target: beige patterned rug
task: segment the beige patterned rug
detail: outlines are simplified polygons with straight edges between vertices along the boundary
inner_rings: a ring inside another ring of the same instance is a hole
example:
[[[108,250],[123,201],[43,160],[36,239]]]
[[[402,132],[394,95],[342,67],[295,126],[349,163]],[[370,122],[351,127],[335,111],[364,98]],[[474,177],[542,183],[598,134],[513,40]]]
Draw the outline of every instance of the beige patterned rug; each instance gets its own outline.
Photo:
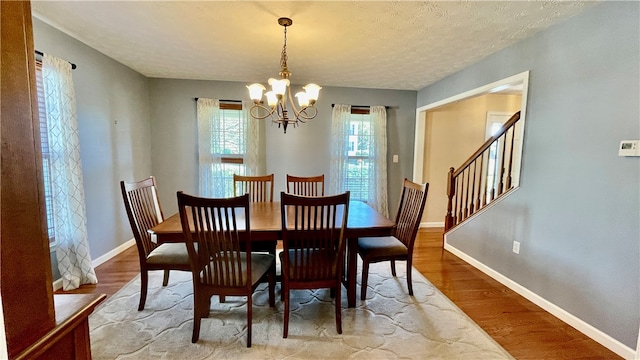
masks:
[[[291,295],[291,312],[288,339],[282,338],[283,304],[279,299],[279,285],[276,285],[276,308],[269,308],[266,284],[262,284],[254,295],[252,348],[246,348],[246,300],[242,298],[228,298],[226,303],[220,304],[215,296],[212,301],[210,318],[202,320],[200,339],[197,344],[191,344],[193,299],[190,273],[173,271],[167,288],[161,288],[162,275],[160,271],[151,272],[146,308],[138,313],[140,280],[138,276],[96,309],[89,319],[93,359],[249,359],[428,359],[511,359],[513,358],[438,290],[414,269],[414,297],[408,296],[402,263],[398,264],[398,279],[391,276],[388,262],[371,265],[367,301],[357,300],[357,308],[346,308],[346,294],[343,292],[343,335],[336,334],[334,306],[328,290],[306,291],[293,291]]]

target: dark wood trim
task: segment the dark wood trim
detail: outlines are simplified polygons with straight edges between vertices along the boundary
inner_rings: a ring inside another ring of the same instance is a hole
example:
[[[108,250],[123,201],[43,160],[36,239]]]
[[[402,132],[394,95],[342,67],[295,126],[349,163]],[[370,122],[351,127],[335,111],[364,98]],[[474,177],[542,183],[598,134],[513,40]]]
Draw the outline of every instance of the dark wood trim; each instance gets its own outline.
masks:
[[[33,359],[61,359],[65,358],[86,359],[91,359],[91,353],[89,335],[88,316],[92,313],[96,306],[106,299],[106,294],[89,294],[85,295],[77,294],[63,294],[61,295],[54,295],[56,310],[56,327],[54,328],[30,346],[15,358],[16,360]]]
[[[222,163],[238,164],[242,164],[244,163],[243,158],[231,157],[222,157],[221,160]]]

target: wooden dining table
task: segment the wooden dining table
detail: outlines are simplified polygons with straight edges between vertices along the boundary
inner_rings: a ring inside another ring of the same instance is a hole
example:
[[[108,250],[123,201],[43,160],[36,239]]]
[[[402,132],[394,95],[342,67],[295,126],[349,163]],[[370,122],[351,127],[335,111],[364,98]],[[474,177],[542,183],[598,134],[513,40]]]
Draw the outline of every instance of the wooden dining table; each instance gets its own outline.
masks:
[[[344,233],[347,240],[346,253],[345,286],[347,290],[348,306],[355,307],[356,293],[357,254],[355,250],[357,238],[361,237],[389,235],[396,224],[362,201],[349,201],[347,228]],[[281,207],[279,202],[252,202],[249,211],[252,242],[276,241],[282,239]],[[149,230],[154,240],[159,243],[170,242],[180,242],[184,241],[179,213],[176,213]]]

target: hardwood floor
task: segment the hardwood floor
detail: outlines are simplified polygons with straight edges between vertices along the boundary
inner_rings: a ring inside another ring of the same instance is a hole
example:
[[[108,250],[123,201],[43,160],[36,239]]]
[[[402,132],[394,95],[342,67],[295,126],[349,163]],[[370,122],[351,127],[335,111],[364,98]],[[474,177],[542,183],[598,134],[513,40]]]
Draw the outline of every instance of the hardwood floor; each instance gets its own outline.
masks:
[[[622,359],[617,355],[481,272],[442,248],[442,228],[427,228],[419,231],[414,254],[414,267],[421,273],[512,355],[517,359]],[[85,285],[75,291],[67,293],[104,293],[111,296],[140,272],[136,248],[133,246],[114,258],[97,267],[96,272],[99,281],[98,285]]]

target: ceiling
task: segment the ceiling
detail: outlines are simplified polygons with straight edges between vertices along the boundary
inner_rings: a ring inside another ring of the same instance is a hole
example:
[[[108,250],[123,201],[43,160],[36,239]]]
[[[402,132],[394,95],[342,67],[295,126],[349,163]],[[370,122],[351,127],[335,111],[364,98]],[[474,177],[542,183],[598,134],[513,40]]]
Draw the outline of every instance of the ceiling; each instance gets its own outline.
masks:
[[[35,17],[108,56],[148,77],[253,82],[265,83],[269,77],[278,77],[283,40],[283,27],[276,22],[279,17],[291,17],[293,25],[287,28],[288,64],[293,84],[317,83],[324,86],[417,90],[429,85],[541,30],[577,14],[595,3],[568,1],[330,1],[32,1],[32,10]]]

